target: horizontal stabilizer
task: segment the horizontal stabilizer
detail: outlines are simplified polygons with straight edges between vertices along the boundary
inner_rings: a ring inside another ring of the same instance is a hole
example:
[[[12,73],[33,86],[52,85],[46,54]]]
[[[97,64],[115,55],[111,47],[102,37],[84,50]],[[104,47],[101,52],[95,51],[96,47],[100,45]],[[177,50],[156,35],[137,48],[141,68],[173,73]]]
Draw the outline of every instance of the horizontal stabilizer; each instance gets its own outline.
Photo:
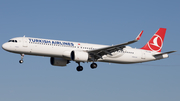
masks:
[[[158,54],[153,55],[153,56],[157,56],[165,54],[169,54],[177,51],[168,51],[170,52],[166,52]]]

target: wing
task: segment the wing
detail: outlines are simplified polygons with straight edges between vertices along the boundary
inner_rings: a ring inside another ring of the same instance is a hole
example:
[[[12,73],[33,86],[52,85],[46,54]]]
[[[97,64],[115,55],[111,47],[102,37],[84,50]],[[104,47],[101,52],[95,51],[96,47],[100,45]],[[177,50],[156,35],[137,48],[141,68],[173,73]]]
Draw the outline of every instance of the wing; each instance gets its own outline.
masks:
[[[111,53],[116,51],[121,50],[124,48],[125,48],[125,46],[133,43],[138,41],[138,39],[139,41],[141,36],[143,32],[142,30],[137,37],[135,38],[137,39],[128,42],[116,45],[102,48],[97,49],[93,50],[89,50],[88,52],[92,59],[92,61],[98,61],[96,60],[103,57],[101,56],[108,55],[113,55]]]

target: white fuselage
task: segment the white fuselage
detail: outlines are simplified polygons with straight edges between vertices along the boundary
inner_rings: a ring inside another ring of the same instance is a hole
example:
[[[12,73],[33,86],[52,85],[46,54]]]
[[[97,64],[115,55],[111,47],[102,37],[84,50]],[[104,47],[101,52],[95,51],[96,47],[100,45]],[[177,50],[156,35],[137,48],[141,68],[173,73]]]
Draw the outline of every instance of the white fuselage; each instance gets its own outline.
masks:
[[[42,39],[38,38],[22,37],[17,37],[10,40],[16,40],[16,43],[15,41],[13,42],[11,41],[3,44],[2,47],[4,49],[10,52],[21,54],[33,55],[42,56],[53,57],[64,58],[68,60],[71,60],[70,56],[70,52],[74,50],[81,51],[85,51],[92,50],[100,48],[107,47],[107,45],[102,45],[92,44],[77,42],[66,41],[56,40]],[[132,48],[128,46],[125,47],[127,48],[124,48],[121,50],[114,52],[110,55],[105,55],[101,58],[96,61],[104,62],[115,63],[121,63],[125,64],[132,63],[137,63],[156,60],[159,58],[155,58],[153,55],[160,53],[158,52],[151,51],[145,50]],[[166,56],[162,58],[167,58],[168,56],[167,54]]]

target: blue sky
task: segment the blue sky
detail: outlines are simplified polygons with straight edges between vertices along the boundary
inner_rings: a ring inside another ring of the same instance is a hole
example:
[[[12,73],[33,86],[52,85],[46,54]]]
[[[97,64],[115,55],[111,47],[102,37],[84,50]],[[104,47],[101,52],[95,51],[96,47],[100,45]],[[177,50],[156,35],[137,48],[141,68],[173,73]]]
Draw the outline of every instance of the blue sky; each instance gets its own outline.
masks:
[[[167,30],[164,45],[162,51],[164,52],[173,50],[177,50],[177,52],[171,55],[167,59],[144,63],[127,65],[123,64],[111,64],[98,62],[98,69],[93,70],[89,67],[90,63],[82,63],[84,69],[81,73],[76,71],[77,64],[73,61],[65,67],[59,67],[51,66],[48,57],[25,56],[23,64],[19,64],[20,55],[7,52],[0,48],[1,59],[0,74],[0,101],[37,101],[41,100],[46,101],[111,101],[109,100],[118,101],[180,101],[180,79],[179,81],[180,73],[180,65],[179,60],[180,52],[179,44],[180,12],[180,0],[174,0],[169,1],[159,0],[153,0],[149,1],[139,0],[91,0],[86,1],[84,0],[32,0],[28,1],[22,0],[0,0],[0,33],[1,37],[0,44],[7,42],[10,38],[23,36],[43,38],[65,40],[108,45],[117,44],[129,41],[135,38],[141,30],[145,30],[140,41],[131,45],[132,47],[141,48],[152,36],[160,27],[167,28]]]

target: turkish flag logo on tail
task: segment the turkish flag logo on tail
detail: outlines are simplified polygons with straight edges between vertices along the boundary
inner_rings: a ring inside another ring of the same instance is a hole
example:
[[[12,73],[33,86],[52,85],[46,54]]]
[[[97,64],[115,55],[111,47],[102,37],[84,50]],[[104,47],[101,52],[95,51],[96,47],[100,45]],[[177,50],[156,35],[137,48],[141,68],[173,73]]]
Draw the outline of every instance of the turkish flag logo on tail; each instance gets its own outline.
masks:
[[[161,52],[161,51],[163,44],[164,39],[166,31],[166,28],[159,28],[159,29],[154,35],[147,43],[144,47],[141,48],[141,49],[153,51]]]

